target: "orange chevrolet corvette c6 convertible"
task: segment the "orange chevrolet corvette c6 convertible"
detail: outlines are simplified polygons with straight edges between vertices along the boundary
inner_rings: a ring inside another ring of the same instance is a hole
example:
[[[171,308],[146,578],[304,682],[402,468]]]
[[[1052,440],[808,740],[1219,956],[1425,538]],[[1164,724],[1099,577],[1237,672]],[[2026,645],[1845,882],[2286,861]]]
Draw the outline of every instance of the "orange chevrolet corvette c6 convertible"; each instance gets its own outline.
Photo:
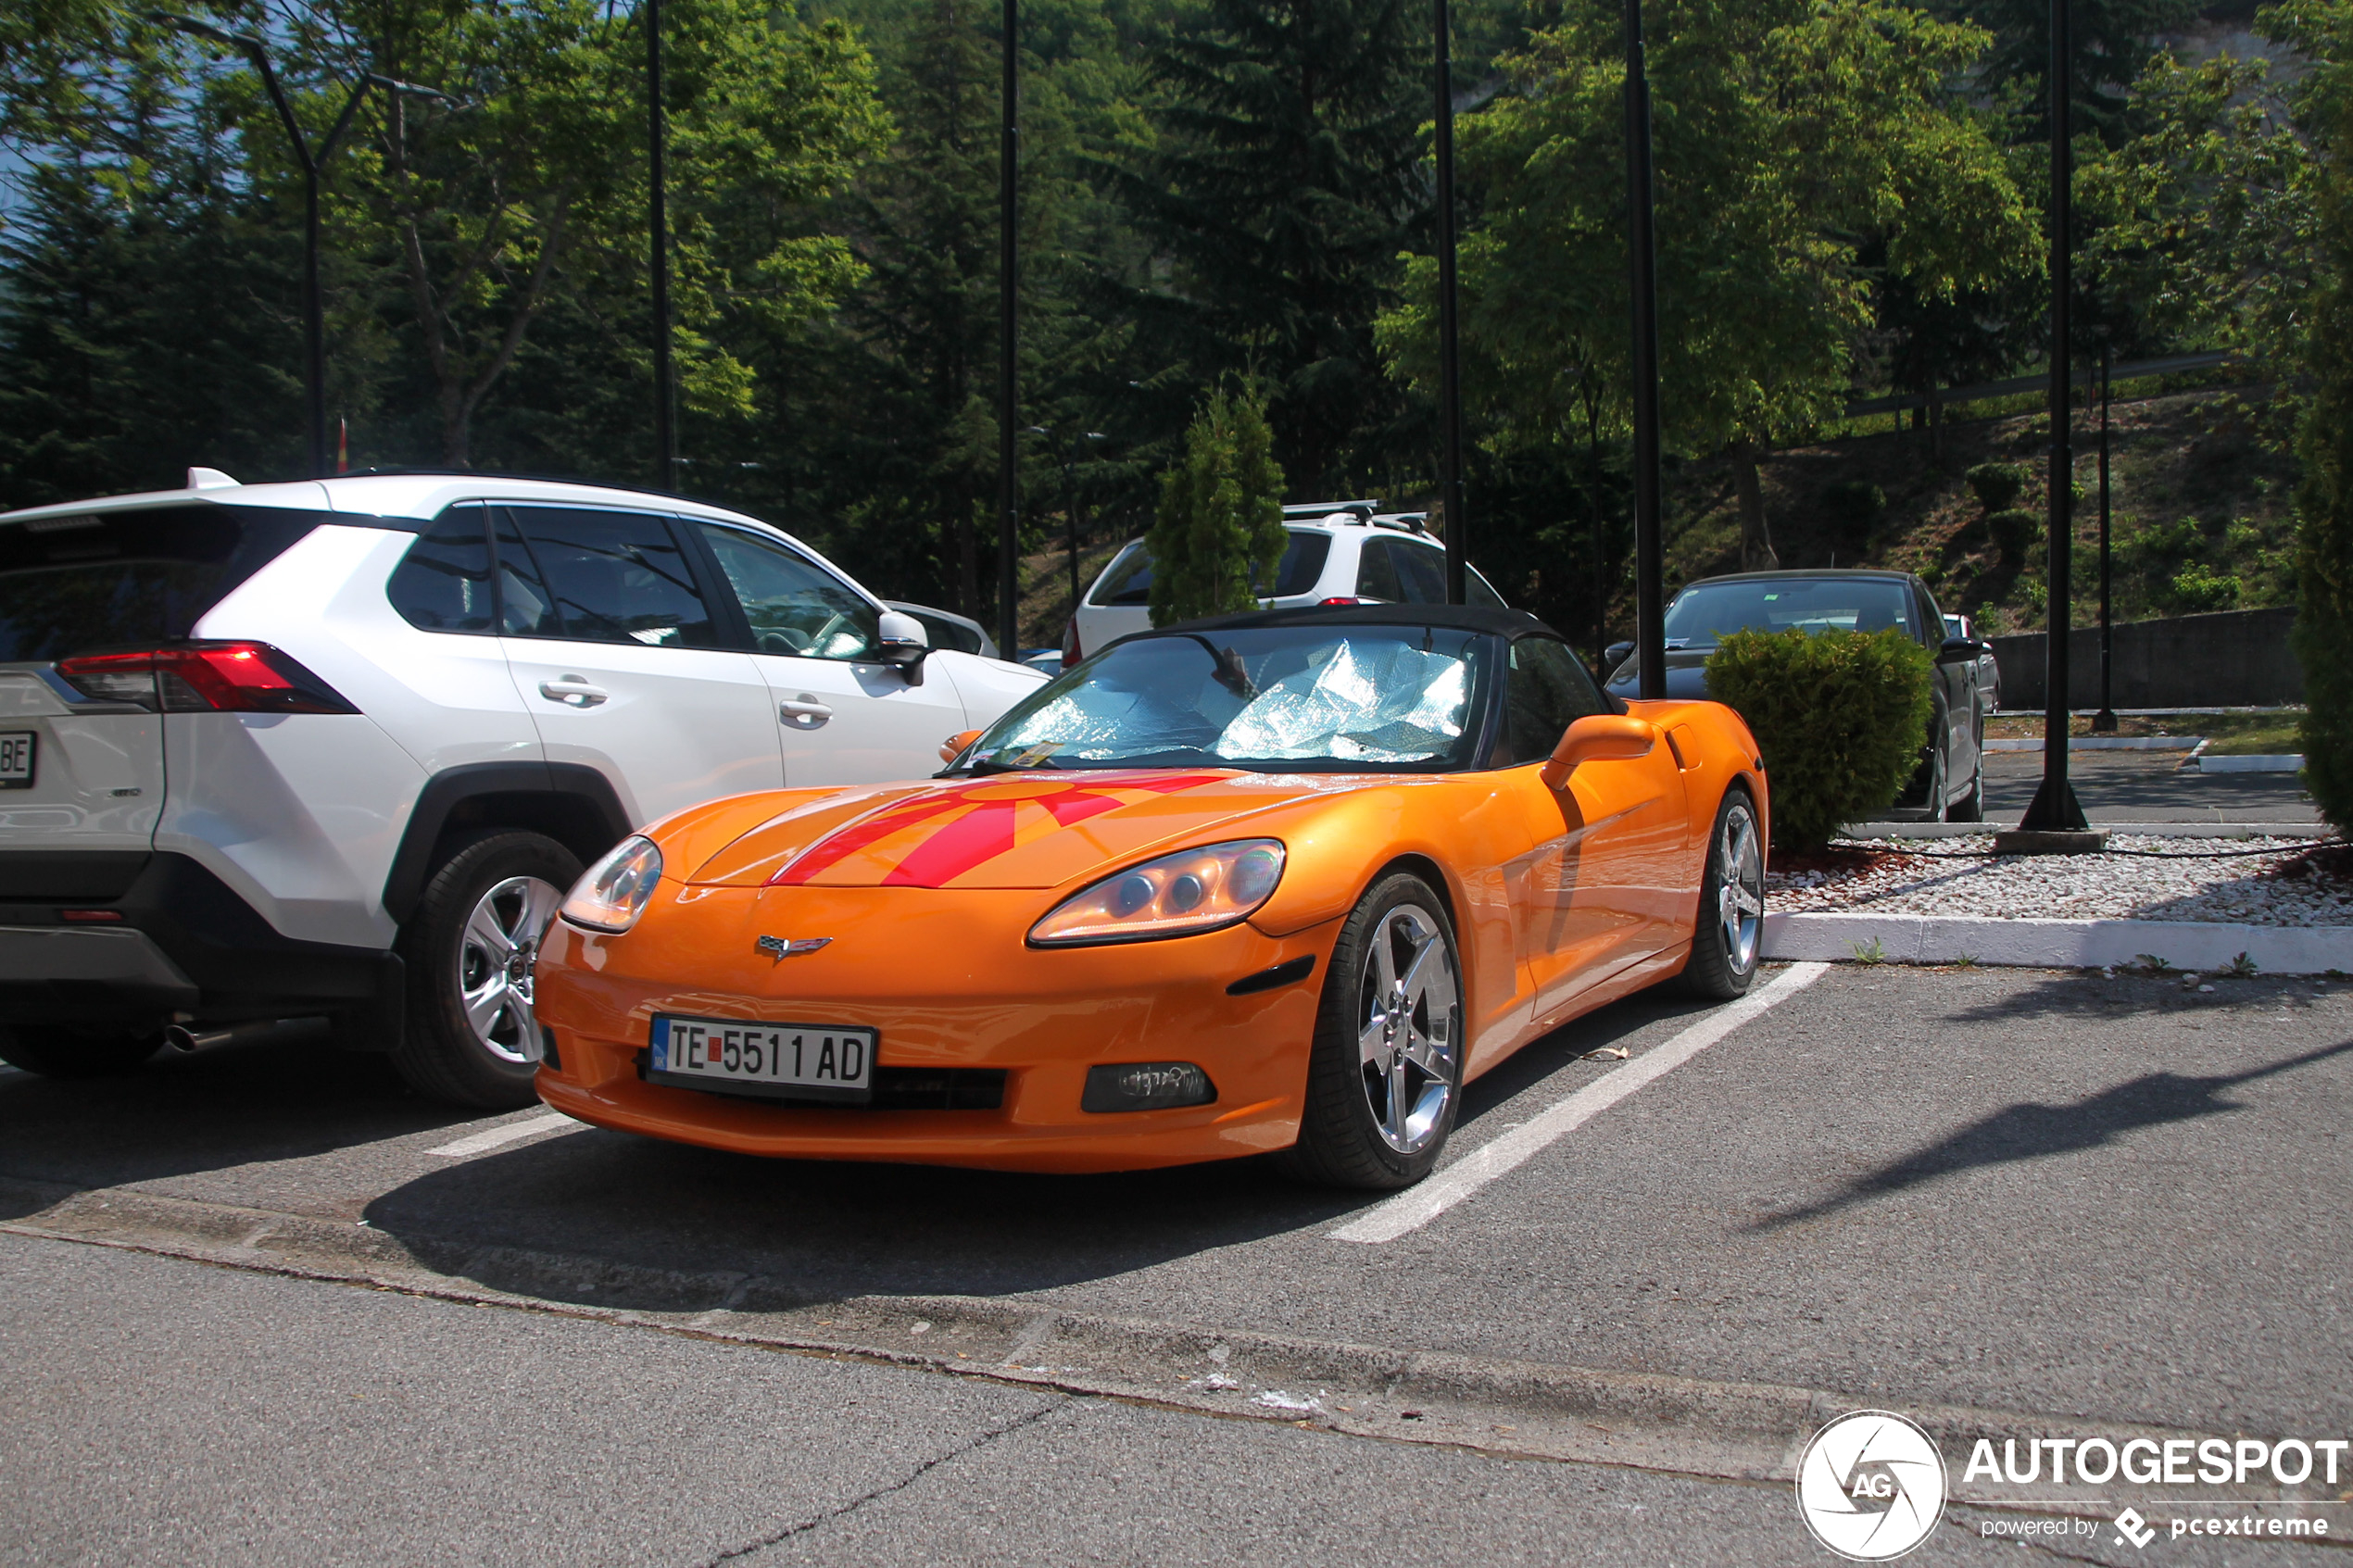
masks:
[[[985,733],[955,738],[953,762],[930,781],[736,796],[679,812],[623,843],[583,876],[543,941],[535,973],[547,1103],[591,1123],[745,1153],[1062,1172],[1132,1169],[1268,1153],[1314,1181],[1370,1188],[1403,1187],[1428,1173],[1453,1125],[1463,1085],[1567,1019],[1670,976],[1702,996],[1729,999],[1748,988],[1759,954],[1768,798],[1753,737],[1732,710],[1706,701],[1621,702],[1603,694],[1558,635],[1527,614],[1474,608],[1369,606],[1261,612],[1187,624],[1124,639],[1034,693]]]

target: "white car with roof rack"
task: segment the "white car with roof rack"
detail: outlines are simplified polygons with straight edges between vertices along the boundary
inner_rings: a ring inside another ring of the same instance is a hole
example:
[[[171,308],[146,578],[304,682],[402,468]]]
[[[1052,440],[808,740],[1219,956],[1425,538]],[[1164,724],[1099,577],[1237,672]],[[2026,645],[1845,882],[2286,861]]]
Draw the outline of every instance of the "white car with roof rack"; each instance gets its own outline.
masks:
[[[1270,594],[1259,601],[1264,608],[1385,602],[1444,603],[1444,547],[1428,531],[1426,512],[1385,512],[1377,499],[1286,505],[1282,515],[1289,538]],[[1151,629],[1149,598],[1154,563],[1143,539],[1130,540],[1087,590],[1066,627],[1061,668],[1067,669],[1122,636]],[[1471,604],[1506,608],[1504,601],[1475,569],[1467,569],[1467,595]]]
[[[526,1105],[544,1040],[532,1012],[532,960],[547,919],[579,871],[638,826],[709,798],[752,790],[891,780],[930,773],[942,737],[989,723],[1045,678],[1012,663],[928,646],[925,630],[786,533],[743,515],[664,495],[475,474],[374,475],[255,486],[194,469],[188,488],[0,514],[0,1058],[32,1071],[75,1076],[136,1063],[170,1037],[254,1021],[327,1014],[353,1039],[389,1049],[409,1083],[440,1098],[475,1105]]]

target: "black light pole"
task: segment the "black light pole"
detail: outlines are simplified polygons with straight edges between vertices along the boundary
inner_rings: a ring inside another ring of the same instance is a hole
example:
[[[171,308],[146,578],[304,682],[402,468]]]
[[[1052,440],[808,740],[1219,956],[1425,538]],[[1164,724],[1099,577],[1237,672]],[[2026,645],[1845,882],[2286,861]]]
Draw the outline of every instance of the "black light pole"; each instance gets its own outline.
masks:
[[[2111,537],[2109,445],[2109,420],[2111,384],[2111,346],[2103,334],[2100,367],[2100,415],[2098,458],[2100,602],[2099,678],[2100,682],[2100,708],[2091,726],[2095,733],[2113,733],[2119,725],[2112,705]]]
[[[250,59],[286,133],[304,180],[305,209],[303,282],[306,340],[305,378],[308,467],[312,476],[324,477],[331,471],[325,403],[325,357],[322,288],[320,272],[321,242],[321,187],[322,172],[370,87],[436,98],[447,97],[436,91],[373,73],[363,74],[354,86],[333,127],[315,149],[306,138],[271,64],[262,41],[250,35],[235,34],[192,18],[160,12],[148,15],[157,24],[238,50]]]
[[[2020,832],[2090,836],[2086,819],[2069,780],[2071,600],[2072,370],[2070,314],[2071,278],[2071,196],[2070,0],[2050,0],[2049,61],[2051,342],[2049,395],[2050,444],[2047,460],[2046,698],[2043,782],[2020,823]],[[2052,847],[2090,847],[2060,842]]]
[[[1667,696],[1664,635],[1664,569],[1661,521],[1655,208],[1650,104],[1640,0],[1626,0],[1626,116],[1632,332],[1633,495],[1635,533],[1638,696],[1646,700]]]
[[[673,383],[666,216],[665,121],[661,46],[661,0],[646,0],[648,133],[649,182],[648,220],[658,489],[668,490],[676,484],[679,454],[673,420]]]
[[[1466,529],[1462,476],[1462,429],[1459,379],[1453,121],[1449,0],[1433,0],[1435,97],[1436,217],[1438,232],[1441,461],[1441,491],[1444,527],[1446,603],[1459,605],[1466,602]]]
[[[1017,346],[1017,56],[1018,0],[1003,0],[1000,172],[1000,307],[999,416],[1000,440],[1000,645],[1011,653],[1018,649],[1016,559],[1018,488],[1016,350]]]

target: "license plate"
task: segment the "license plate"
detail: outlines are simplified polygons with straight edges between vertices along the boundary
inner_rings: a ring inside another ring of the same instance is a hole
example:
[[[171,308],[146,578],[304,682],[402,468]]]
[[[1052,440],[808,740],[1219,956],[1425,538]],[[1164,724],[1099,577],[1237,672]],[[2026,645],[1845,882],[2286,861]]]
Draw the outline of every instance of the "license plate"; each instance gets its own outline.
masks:
[[[676,1085],[774,1097],[859,1103],[870,1101],[876,1035],[875,1030],[827,1024],[779,1023],[657,1016],[652,1022],[648,1079]]]
[[[34,782],[34,766],[37,734],[31,732],[0,733],[0,788],[31,788]]]

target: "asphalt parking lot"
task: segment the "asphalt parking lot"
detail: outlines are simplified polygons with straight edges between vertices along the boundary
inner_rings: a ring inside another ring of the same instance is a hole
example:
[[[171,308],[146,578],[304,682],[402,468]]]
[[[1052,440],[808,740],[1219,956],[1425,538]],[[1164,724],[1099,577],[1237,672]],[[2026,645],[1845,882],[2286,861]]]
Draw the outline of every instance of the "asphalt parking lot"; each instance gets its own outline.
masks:
[[[1711,1460],[1703,1422],[1620,1449],[1598,1410],[1629,1391],[1723,1404],[1730,1388],[1813,1392],[1834,1407],[1998,1411],[2069,1425],[2310,1436],[2353,1433],[2353,1309],[2346,1286],[2353,1006],[2331,985],[2260,978],[2189,991],[2170,978],[1840,966],[1824,972],[1427,1221],[1371,1244],[1338,1237],[1374,1211],[1362,1198],[1294,1187],[1254,1163],[1084,1179],[759,1161],[579,1128],[531,1112],[472,1123],[403,1095],[379,1065],[298,1032],[160,1061],[138,1077],[72,1085],[0,1073],[0,1562],[900,1561],[1832,1562],[1802,1529],[1786,1483]],[[1472,1088],[1450,1161],[1554,1125],[1578,1092],[1688,1040],[1704,1010],[1642,997],[1558,1032]],[[1600,1388],[1581,1450],[1510,1414],[1512,1370],[1572,1369]],[[2115,1561],[2265,1562],[2321,1548],[2175,1541],[2141,1552],[2099,1534],[2063,1553]],[[1988,1510],[1957,1504],[1917,1561],[2057,1549],[1982,1538]],[[1423,1414],[1402,1405],[1432,1366],[1496,1393]],[[378,1277],[332,1262],[337,1237],[407,1272]],[[1000,1354],[989,1314],[1044,1325]],[[1424,1360],[1375,1388],[1356,1372],[1415,1352]],[[2353,1532],[2353,1505],[2312,1502]]]
[[[2181,768],[2184,751],[2070,751],[2069,762],[2070,779],[2088,817],[2095,822],[2319,822],[2319,812],[2295,773],[2203,773]],[[1989,752],[1985,759],[1985,813],[1988,820],[2012,826],[2031,802],[2043,775],[2044,756],[2036,752]]]

